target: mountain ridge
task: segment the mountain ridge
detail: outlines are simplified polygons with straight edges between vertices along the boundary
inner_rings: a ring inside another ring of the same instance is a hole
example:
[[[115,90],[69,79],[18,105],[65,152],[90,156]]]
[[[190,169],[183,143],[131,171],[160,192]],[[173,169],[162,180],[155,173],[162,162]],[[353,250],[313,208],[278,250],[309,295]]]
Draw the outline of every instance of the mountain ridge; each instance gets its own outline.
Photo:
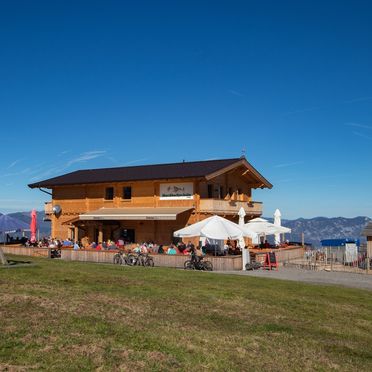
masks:
[[[315,247],[319,247],[321,245],[320,241],[324,239],[351,238],[360,239],[363,243],[366,239],[362,235],[362,231],[365,226],[372,219],[366,216],[358,216],[353,218],[339,217],[314,217],[309,219],[301,218],[292,220],[286,219],[282,219],[282,225],[292,229],[292,234],[287,234],[288,240],[302,242],[302,232],[307,243],[311,244]],[[274,218],[267,218],[272,222]]]

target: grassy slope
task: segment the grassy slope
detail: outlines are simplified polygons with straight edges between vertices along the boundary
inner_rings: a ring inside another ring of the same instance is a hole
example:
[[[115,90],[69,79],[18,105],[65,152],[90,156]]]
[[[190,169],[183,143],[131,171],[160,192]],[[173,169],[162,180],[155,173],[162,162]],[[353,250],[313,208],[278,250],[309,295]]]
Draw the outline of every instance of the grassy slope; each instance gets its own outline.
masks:
[[[372,370],[372,292],[334,287],[317,286],[265,279],[220,275],[160,268],[136,268],[42,260],[34,260],[38,266],[0,270],[0,369],[24,366],[52,370],[90,370],[99,367],[103,370],[121,369],[126,370],[255,370]]]

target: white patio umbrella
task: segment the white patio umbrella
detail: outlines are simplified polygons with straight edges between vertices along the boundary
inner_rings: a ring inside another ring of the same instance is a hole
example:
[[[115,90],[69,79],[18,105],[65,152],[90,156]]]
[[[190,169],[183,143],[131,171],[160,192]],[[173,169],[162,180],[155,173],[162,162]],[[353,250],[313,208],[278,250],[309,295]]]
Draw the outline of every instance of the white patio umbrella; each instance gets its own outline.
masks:
[[[259,235],[267,236],[268,235],[273,235],[283,233],[290,233],[291,231],[292,230],[283,226],[277,226],[262,218],[256,218],[251,220],[247,223],[244,226],[249,228],[252,232],[253,231]]]
[[[245,249],[245,242],[243,236],[239,238],[239,245],[241,249],[242,253],[242,264],[243,270],[246,270],[246,264],[250,262],[250,257],[248,249]],[[239,225],[240,227],[244,227],[244,218],[246,215],[246,213],[243,207],[241,207],[238,214],[239,216]]]
[[[241,227],[235,223],[228,220],[219,216],[215,215],[176,231],[172,234],[176,237],[193,237],[197,236],[206,237],[212,239],[224,240],[229,239],[234,240],[238,240],[240,237],[245,236],[252,238],[256,236],[255,232],[251,231],[250,228],[245,226]]]
[[[274,213],[274,225],[277,226],[281,226],[281,213],[279,209],[276,209]],[[275,245],[280,245],[280,233],[276,233],[275,236]]]

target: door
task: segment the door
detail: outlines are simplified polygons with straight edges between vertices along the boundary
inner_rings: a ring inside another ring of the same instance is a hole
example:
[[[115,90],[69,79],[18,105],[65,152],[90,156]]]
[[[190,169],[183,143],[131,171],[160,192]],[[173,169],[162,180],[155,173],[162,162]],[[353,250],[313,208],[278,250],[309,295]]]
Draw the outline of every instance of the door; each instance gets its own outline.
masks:
[[[123,228],[121,231],[121,236],[125,243],[135,243],[135,230],[133,229],[127,229]]]

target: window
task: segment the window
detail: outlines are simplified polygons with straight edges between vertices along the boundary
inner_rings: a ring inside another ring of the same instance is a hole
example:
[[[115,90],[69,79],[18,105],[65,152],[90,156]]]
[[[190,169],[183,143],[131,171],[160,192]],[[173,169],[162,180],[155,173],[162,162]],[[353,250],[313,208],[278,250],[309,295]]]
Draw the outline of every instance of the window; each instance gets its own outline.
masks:
[[[219,197],[220,199],[224,199],[224,190],[223,186],[220,186],[219,191]]]
[[[208,198],[213,198],[213,186],[212,184],[208,184],[207,186]]]
[[[114,198],[114,188],[112,187],[107,187],[105,191],[105,199],[108,200],[113,200]]]
[[[130,186],[126,186],[124,187],[123,188],[122,198],[124,199],[128,199],[127,200],[132,198],[132,187]]]

